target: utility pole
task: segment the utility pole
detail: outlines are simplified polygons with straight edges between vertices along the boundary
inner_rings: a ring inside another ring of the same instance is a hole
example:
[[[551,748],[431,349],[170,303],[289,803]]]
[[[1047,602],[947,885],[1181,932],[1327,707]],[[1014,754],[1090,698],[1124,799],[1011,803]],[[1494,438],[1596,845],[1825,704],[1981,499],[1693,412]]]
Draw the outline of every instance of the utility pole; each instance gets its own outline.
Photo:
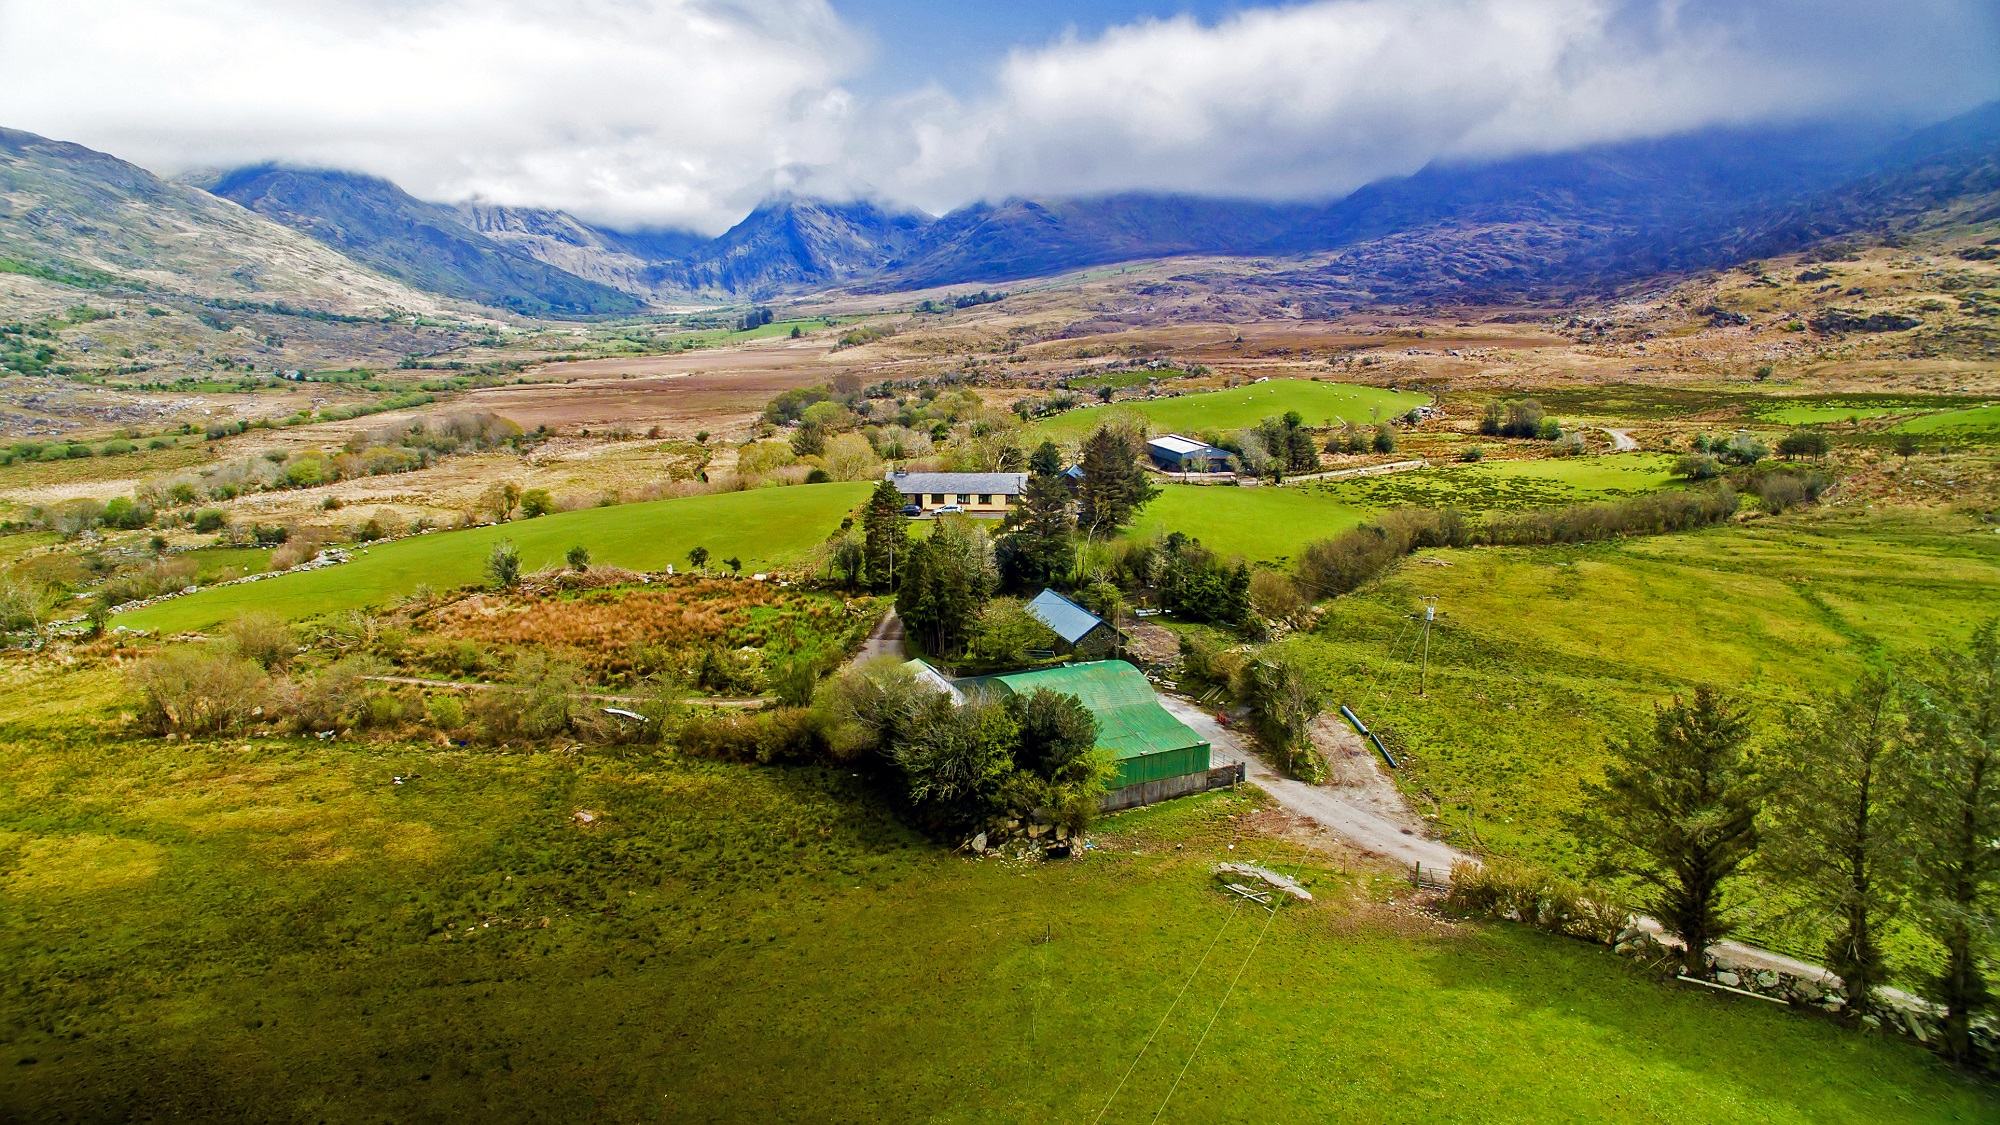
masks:
[[[1424,626],[1419,698],[1427,697],[1428,652],[1432,626],[1437,615],[1437,596],[1426,596],[1417,598],[1423,607],[1422,618]]]

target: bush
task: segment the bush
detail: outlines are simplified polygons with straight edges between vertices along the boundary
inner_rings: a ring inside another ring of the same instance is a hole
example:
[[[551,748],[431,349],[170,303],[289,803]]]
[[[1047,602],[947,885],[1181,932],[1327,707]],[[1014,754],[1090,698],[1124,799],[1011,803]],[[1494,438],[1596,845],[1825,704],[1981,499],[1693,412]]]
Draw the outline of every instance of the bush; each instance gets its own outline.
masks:
[[[1780,456],[1787,460],[1803,457],[1819,460],[1826,456],[1830,448],[1830,442],[1825,432],[1816,428],[1803,428],[1793,430],[1780,439],[1777,449]]]
[[[365,655],[355,655],[343,659],[321,670],[309,680],[293,681],[288,708],[293,726],[299,731],[319,733],[367,727],[376,721],[376,712],[371,706],[371,697],[387,689],[367,677],[385,674],[389,669],[381,660]]]
[[[467,711],[462,700],[456,693],[446,692],[430,696],[426,706],[427,719],[431,726],[443,732],[455,731],[465,726],[467,718]]]
[[[494,583],[502,588],[511,587],[519,578],[521,566],[518,548],[509,540],[502,540],[492,547],[487,560],[487,570]]]
[[[1724,459],[1740,465],[1752,465],[1762,460],[1769,455],[1769,449],[1763,442],[1747,432],[1738,432],[1714,450]]]
[[[1311,600],[1290,577],[1277,571],[1260,570],[1251,575],[1249,593],[1252,606],[1259,615],[1268,620],[1296,625],[1302,622],[1311,605]]]
[[[271,613],[245,613],[227,625],[226,631],[237,653],[267,669],[281,666],[297,653],[299,647],[287,622]]]
[[[982,609],[969,639],[966,652],[972,661],[985,665],[1017,667],[1028,661],[1030,653],[1036,651],[1054,651],[1059,639],[1050,628],[1028,611],[1024,603],[1014,598],[998,598]]]
[[[210,734],[233,730],[250,720],[268,696],[268,682],[263,670],[250,660],[233,654],[197,648],[176,648],[142,663],[132,674],[133,685],[142,693],[141,722],[155,733]]]
[[[135,530],[149,526],[153,521],[155,513],[153,508],[124,497],[116,497],[106,503],[103,519],[107,526],[127,530]]]
[[[1572,881],[1526,865],[1496,862],[1481,866],[1462,861],[1452,867],[1451,888],[1443,902],[1448,909],[1467,916],[1514,921],[1560,934],[1584,938],[1609,946],[1630,921],[1631,912],[1615,893],[1602,888],[1585,888]]]
[[[472,709],[484,738],[491,742],[547,739],[568,730],[577,710],[580,681],[576,667],[537,655],[524,656],[515,666],[509,683],[477,695]]]
[[[567,552],[565,558],[566,563],[571,570],[578,573],[588,572],[590,558],[589,551],[581,545],[571,546]]]
[[[227,523],[226,513],[219,509],[209,508],[200,510],[194,513],[192,525],[194,531],[201,533],[214,533],[223,529]]]
[[[768,763],[812,763],[831,758],[827,719],[815,710],[798,707],[784,707],[754,712],[716,713],[693,717],[682,722],[674,740],[679,751],[690,756],[727,761]]]
[[[526,490],[521,496],[519,510],[522,518],[530,519],[549,514],[557,510],[554,501],[548,489],[534,488]]]
[[[1716,457],[1701,452],[1680,456],[1675,463],[1674,474],[1690,481],[1702,481],[1714,479],[1720,476],[1722,471],[1721,465]]]
[[[1832,478],[1826,474],[1812,471],[1800,472],[1754,472],[1747,480],[1748,490],[1757,497],[1763,510],[1771,514],[1778,514],[1790,509],[1815,502],[1832,485]]]
[[[1482,447],[1474,445],[1464,450],[1459,456],[1458,460],[1465,463],[1477,463],[1483,460],[1484,455]]]

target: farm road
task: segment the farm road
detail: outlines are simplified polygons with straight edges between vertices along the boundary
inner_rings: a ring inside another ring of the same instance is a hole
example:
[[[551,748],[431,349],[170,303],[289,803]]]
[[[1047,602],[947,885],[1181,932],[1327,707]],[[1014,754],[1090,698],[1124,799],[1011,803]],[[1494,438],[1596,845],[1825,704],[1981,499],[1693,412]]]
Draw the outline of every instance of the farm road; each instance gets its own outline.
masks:
[[[904,645],[905,628],[893,606],[887,612],[854,656],[849,662],[850,666],[857,665],[879,657],[888,656],[901,660],[907,656]]]
[[[1190,700],[1159,694],[1163,707],[1208,739],[1217,757],[1244,765],[1247,779],[1277,800],[1288,811],[1311,820],[1361,847],[1368,854],[1383,856],[1407,868],[1420,863],[1443,880],[1456,860],[1473,858],[1423,835],[1423,823],[1411,814],[1389,780],[1363,756],[1355,769],[1354,759],[1343,757],[1343,775],[1353,783],[1338,787],[1315,786],[1279,775],[1243,746],[1235,734]],[[1316,742],[1324,733],[1315,729]]]
[[[1636,451],[1639,447],[1638,442],[1625,430],[1607,428],[1602,431],[1612,438],[1615,452],[1627,452]]]

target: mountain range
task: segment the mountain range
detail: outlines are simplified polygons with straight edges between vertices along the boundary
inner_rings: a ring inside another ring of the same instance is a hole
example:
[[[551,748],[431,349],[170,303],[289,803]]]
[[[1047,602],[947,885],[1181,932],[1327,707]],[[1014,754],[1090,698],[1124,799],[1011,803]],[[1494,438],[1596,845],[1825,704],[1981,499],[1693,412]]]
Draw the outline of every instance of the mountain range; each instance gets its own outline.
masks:
[[[878,201],[784,196],[768,200],[717,238],[671,228],[620,232],[556,210],[419,200],[388,181],[355,173],[264,164],[169,182],[111,156],[27,134],[0,130],[0,253],[157,280],[193,271],[210,283],[250,290],[323,289],[330,270],[378,303],[410,308],[414,291],[538,317],[629,315],[663,301],[763,299],[841,286],[878,290],[1002,283],[1091,266],[1188,254],[1292,258],[1283,274],[1328,296],[1399,291],[1415,299],[1477,301],[1609,287],[1658,273],[1712,268],[1860,231],[1886,232],[1898,217],[1970,200],[1975,213],[2000,198],[2000,102],[1928,128],[1837,122],[1720,130],[1481,163],[1437,164],[1327,202],[1270,202],[1145,193],[975,203],[940,217]]]

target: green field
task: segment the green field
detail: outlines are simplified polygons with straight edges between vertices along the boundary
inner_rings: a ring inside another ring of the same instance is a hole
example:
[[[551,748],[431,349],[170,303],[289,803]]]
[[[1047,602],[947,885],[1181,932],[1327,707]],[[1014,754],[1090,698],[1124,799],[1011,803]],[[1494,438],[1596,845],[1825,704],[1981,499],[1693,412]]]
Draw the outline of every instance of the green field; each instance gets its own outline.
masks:
[[[1323,672],[1336,698],[1405,739],[1413,759],[1405,780],[1422,811],[1437,812],[1453,840],[1481,851],[1579,869],[1563,817],[1578,808],[1580,782],[1598,775],[1607,738],[1644,719],[1654,702],[1703,682],[1751,697],[1760,727],[1767,730],[1778,706],[1811,688],[1844,684],[1875,660],[1965,638],[1976,621],[1994,612],[1992,591],[2000,586],[2000,538],[1967,518],[1910,516],[1883,517],[1829,512],[1698,532],[1571,547],[1426,552],[1361,593],[1331,603],[1328,619],[1313,635],[1293,640]],[[1431,639],[1429,697],[1417,697],[1419,655],[1407,617],[1428,594],[1445,616]]]
[[[1303,544],[1350,529],[1372,513],[1399,506],[1456,507],[1472,512],[1564,504],[1656,490],[1671,483],[1671,459],[1652,454],[1624,454],[1605,457],[1488,462],[1409,471],[1375,477],[1252,488],[1166,484],[1158,498],[1144,509],[1127,535],[1154,535],[1180,530],[1225,555],[1240,554],[1250,561],[1278,562],[1291,558]]]
[[[1893,428],[1894,432],[1922,434],[1959,431],[1976,432],[2000,432],[2000,404],[1990,404],[1984,406],[1925,415],[1902,423]]]
[[[1081,438],[1096,429],[1107,411],[1136,411],[1145,417],[1154,433],[1180,432],[1192,435],[1205,431],[1229,431],[1251,426],[1264,419],[1297,410],[1309,426],[1337,425],[1342,419],[1366,426],[1378,417],[1385,419],[1430,402],[1430,396],[1361,386],[1297,379],[1275,379],[1247,386],[1164,399],[1136,400],[1069,411],[1037,423],[1031,430],[1059,440]]]
[[[1111,817],[1081,861],[1036,864],[962,858],[911,835],[851,772],[724,765],[625,752],[521,753],[266,738],[173,744],[120,737],[117,675],[102,664],[69,670],[10,664],[0,689],[0,967],[0,1116],[12,1120],[533,1120],[1094,1121],[1119,1122],[1216,1120],[1830,1122],[1991,1120],[1999,1106],[1912,1044],[1855,1034],[1775,1007],[1657,983],[1601,949],[1508,926],[1441,925],[1383,903],[1401,884],[1364,882],[1247,832],[1248,795],[1214,794]],[[1246,856],[1300,872],[1320,900],[1270,916],[1216,892],[1211,864]]]
[[[869,492],[868,484],[826,484],[725,493],[573,511],[505,524],[417,536],[357,550],[352,562],[339,566],[199,592],[117,617],[116,625],[173,632],[205,628],[251,610],[268,612],[292,619],[390,602],[425,584],[441,589],[482,580],[489,549],[504,538],[519,546],[524,571],[560,564],[570,546],[586,546],[594,562],[644,570],[687,567],[687,550],[707,546],[716,565],[731,555],[742,557],[745,573],[799,558],[822,540]]]

